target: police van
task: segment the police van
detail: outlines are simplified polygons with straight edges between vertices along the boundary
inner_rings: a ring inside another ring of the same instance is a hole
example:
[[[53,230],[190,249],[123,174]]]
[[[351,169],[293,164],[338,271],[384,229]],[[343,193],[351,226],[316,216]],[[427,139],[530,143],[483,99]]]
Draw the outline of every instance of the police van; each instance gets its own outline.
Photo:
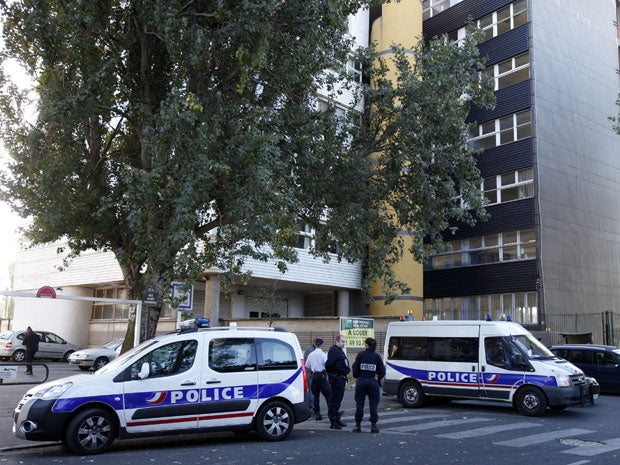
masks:
[[[114,439],[157,435],[228,430],[235,431],[256,431],[261,438],[268,441],[283,440],[289,436],[295,424],[307,420],[310,414],[305,397],[307,382],[302,352],[297,337],[291,333],[265,328],[237,328],[233,323],[230,327],[199,329],[158,336],[137,346],[92,374],[82,374],[53,381],[29,390],[15,409],[13,431],[17,438],[38,441],[61,440],[74,453],[83,455],[100,453],[109,448]]]
[[[582,371],[570,363],[555,356],[529,332],[519,324],[502,321],[408,321],[389,323],[384,350],[384,358],[386,362],[386,376],[383,383],[384,394],[397,395],[403,406],[413,408],[421,407],[427,399],[472,399],[510,402],[522,414],[529,416],[541,416],[546,409],[561,410],[570,405],[583,404],[585,400],[591,400],[592,394],[586,377]]]

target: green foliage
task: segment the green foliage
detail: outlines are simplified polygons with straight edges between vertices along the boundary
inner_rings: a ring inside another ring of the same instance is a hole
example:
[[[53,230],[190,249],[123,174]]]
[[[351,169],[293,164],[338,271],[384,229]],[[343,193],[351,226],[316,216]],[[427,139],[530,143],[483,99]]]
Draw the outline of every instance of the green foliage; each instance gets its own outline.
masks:
[[[375,85],[357,87],[348,74],[327,74],[322,71],[347,60],[352,45],[346,37],[347,17],[367,2],[336,0],[319,2],[268,0],[253,1],[85,0],[79,2],[17,1],[4,6],[5,59],[12,58],[23,64],[35,82],[38,96],[36,122],[27,122],[24,94],[2,77],[0,97],[2,135],[14,161],[2,178],[1,196],[25,217],[33,218],[28,235],[35,244],[66,238],[74,255],[91,248],[114,251],[132,298],[140,298],[145,288],[154,288],[163,296],[173,280],[191,282],[204,270],[215,267],[235,274],[247,257],[275,260],[282,272],[296,257],[292,239],[303,222],[317,229],[315,254],[328,260],[337,249],[337,259],[365,260],[367,281],[383,278],[389,291],[405,290],[390,272],[390,264],[400,259],[403,245],[396,239],[400,230],[416,232],[412,253],[421,261],[423,237],[437,243],[451,220],[471,221],[484,212],[474,157],[466,144],[468,129],[464,121],[471,103],[484,105],[493,94],[477,75],[482,65],[473,35],[461,49],[442,39],[414,49],[415,63],[410,63],[403,49],[397,49],[398,87],[386,80],[386,66],[380,64],[368,72]],[[362,121],[353,112],[343,117],[332,102],[324,109],[315,105],[318,88],[357,91],[369,110]],[[364,51],[358,59],[380,63],[373,51]]]
[[[618,107],[618,115],[615,117],[609,117],[609,121],[610,120],[615,123],[613,129],[614,129],[616,133],[620,135],[620,95],[619,93],[617,101],[616,99],[616,104]]]

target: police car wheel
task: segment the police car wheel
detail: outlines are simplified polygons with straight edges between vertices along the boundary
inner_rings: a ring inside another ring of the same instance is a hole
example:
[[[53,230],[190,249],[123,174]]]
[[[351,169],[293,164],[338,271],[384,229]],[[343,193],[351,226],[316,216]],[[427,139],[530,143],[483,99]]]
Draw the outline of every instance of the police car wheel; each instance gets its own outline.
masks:
[[[543,414],[547,407],[547,401],[545,395],[537,387],[527,386],[517,392],[516,403],[516,407],[519,413],[528,416],[539,416]]]
[[[293,413],[290,407],[285,403],[278,401],[273,401],[265,404],[260,410],[256,418],[256,430],[258,434],[263,440],[272,441],[277,441],[286,439],[293,429],[294,419]]]
[[[93,365],[93,367],[95,371],[101,368],[107,364],[108,364],[109,360],[105,357],[100,357],[96,359]]]
[[[63,355],[62,360],[64,362],[68,362],[69,360],[69,356],[75,351],[69,350],[71,351],[68,351]]]
[[[425,395],[421,386],[418,382],[413,380],[409,380],[402,384],[399,394],[400,401],[405,408],[417,408],[422,406],[425,400]]]
[[[116,426],[111,414],[107,411],[102,409],[89,409],[79,413],[70,421],[66,431],[65,440],[65,444],[73,453],[81,455],[89,455],[101,453],[108,449],[116,436]]]

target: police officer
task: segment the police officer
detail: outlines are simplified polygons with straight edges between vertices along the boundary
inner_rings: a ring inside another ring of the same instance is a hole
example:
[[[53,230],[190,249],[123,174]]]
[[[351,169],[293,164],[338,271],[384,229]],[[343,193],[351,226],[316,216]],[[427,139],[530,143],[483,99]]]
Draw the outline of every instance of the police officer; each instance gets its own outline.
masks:
[[[328,414],[331,429],[341,429],[347,425],[340,420],[341,413],[339,409],[344,395],[347,380],[347,376],[350,371],[348,359],[343,350],[346,340],[344,336],[338,335],[333,346],[329,350],[325,367],[328,374],[331,389],[331,393],[328,405]]]
[[[320,412],[320,396],[322,393],[328,404],[331,394],[330,384],[329,384],[325,370],[325,366],[327,355],[322,349],[323,344],[323,340],[317,337],[314,342],[316,349],[309,354],[306,363],[306,367],[310,369],[312,374],[311,391],[313,394],[313,404],[312,408],[315,414],[315,420],[319,421],[322,420],[322,416]]]
[[[381,379],[385,376],[386,370],[381,356],[375,352],[377,343],[375,339],[368,337],[365,341],[365,350],[358,354],[352,366],[353,373],[353,377],[357,379],[355,391],[356,410],[355,417],[356,424],[352,432],[361,432],[361,423],[363,416],[364,405],[366,396],[368,396],[370,413],[371,429],[371,433],[379,433],[377,426],[378,416],[377,409],[380,399],[380,393]]]

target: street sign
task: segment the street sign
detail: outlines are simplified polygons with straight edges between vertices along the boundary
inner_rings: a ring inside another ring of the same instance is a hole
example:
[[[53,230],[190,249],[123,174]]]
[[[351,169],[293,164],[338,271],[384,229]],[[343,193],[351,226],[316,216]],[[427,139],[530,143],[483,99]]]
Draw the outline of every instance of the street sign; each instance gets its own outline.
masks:
[[[56,297],[56,292],[54,288],[50,286],[42,286],[42,287],[38,289],[36,296],[38,298],[50,298],[55,299]]]
[[[374,338],[374,319],[366,318],[340,317],[340,334],[346,337],[346,346],[349,348],[364,348],[365,346],[364,342],[366,338]]]
[[[189,290],[187,289],[188,287],[185,283],[173,282],[172,285],[172,297],[173,301],[180,301],[177,307],[177,310],[191,310],[193,306],[193,296],[194,286],[189,286]]]
[[[158,304],[158,294],[155,290],[151,289],[150,289],[145,292],[144,297],[143,304],[146,306],[157,306]]]

